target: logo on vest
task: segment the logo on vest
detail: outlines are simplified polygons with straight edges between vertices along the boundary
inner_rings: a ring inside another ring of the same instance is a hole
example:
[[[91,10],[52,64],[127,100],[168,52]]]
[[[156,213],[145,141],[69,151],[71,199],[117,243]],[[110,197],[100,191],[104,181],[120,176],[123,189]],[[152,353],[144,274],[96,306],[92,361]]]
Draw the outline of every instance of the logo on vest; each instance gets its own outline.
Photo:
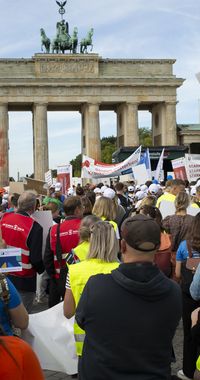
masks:
[[[15,224],[16,225],[12,225],[5,223],[3,223],[3,226],[6,228],[14,230],[20,232],[24,232],[24,229]]]

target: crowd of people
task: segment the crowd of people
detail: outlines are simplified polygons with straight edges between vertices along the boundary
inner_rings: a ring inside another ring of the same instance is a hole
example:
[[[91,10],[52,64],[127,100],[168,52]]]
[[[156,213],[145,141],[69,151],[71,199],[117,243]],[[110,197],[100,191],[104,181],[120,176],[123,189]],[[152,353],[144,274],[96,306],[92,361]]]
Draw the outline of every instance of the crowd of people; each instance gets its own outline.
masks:
[[[186,180],[168,178],[166,182],[149,181],[141,185],[118,182],[109,186],[102,183],[96,184],[79,185],[69,188],[66,195],[62,194],[61,184],[57,183],[49,188],[47,196],[41,196],[32,191],[27,191],[21,194],[10,194],[4,189],[0,189],[0,248],[4,249],[14,247],[21,249],[21,270],[8,272],[6,276],[0,272],[0,350],[1,356],[0,379],[44,379],[38,359],[32,349],[20,337],[21,330],[26,329],[34,303],[48,299],[48,307],[52,308],[63,300],[63,313],[68,320],[74,316],[74,338],[78,360],[78,373],[73,376],[83,380],[166,380],[179,378],[184,380],[200,378],[200,270],[200,196],[200,180],[191,186]],[[183,364],[176,376],[171,374],[171,363],[176,360],[172,341],[181,318],[183,322]],[[36,211],[50,211],[52,216],[52,225],[44,242],[43,227],[33,218]],[[174,204],[174,214],[163,216],[163,205]],[[37,274],[41,274],[41,284],[42,291],[38,296],[37,285]],[[31,374],[24,362],[35,368]]]

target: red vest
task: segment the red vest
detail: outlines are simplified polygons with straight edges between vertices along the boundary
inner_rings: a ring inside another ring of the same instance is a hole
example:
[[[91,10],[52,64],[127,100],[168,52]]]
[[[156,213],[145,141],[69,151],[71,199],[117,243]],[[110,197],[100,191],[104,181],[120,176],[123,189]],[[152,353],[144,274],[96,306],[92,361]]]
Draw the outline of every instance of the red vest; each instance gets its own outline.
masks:
[[[81,220],[82,219],[75,218],[77,219],[72,219],[66,220],[62,223],[60,225],[60,241],[62,249],[63,254],[62,255],[62,261],[61,265],[62,267],[67,264],[65,258],[67,253],[68,253],[79,244],[79,231]],[[56,255],[56,251],[57,229],[57,225],[53,225],[51,229],[50,234],[50,245],[54,255],[54,259],[55,273],[54,277],[58,279],[60,274],[60,265],[57,259]]]
[[[36,272],[32,265],[30,261],[30,254],[29,249],[27,245],[27,240],[32,228],[34,221],[31,217],[15,213],[5,213],[2,218],[0,224],[2,233],[2,237],[8,246],[14,247],[22,249],[22,254],[21,258],[22,262],[22,271],[18,272],[11,272],[9,273],[16,276],[25,277],[30,277],[34,276]]]

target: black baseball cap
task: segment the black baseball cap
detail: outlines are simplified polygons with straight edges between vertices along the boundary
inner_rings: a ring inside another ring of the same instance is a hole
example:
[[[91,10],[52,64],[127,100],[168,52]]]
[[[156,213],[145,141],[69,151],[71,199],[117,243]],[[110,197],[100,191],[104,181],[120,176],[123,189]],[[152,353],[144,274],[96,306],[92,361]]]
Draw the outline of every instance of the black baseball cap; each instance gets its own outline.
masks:
[[[160,236],[161,232],[160,227],[154,219],[145,215],[139,214],[132,217],[128,218],[123,222],[121,230],[121,237],[126,241],[128,245],[137,250],[143,252],[148,252],[159,249],[160,243]]]

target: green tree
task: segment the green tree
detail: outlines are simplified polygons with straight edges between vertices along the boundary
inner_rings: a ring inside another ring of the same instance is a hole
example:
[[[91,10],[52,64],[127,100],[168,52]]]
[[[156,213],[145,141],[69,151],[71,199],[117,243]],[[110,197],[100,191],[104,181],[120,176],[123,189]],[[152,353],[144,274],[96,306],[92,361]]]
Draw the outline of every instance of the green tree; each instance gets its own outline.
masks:
[[[73,176],[76,177],[80,177],[81,175],[82,158],[82,157],[81,153],[80,155],[79,153],[74,159],[70,161],[71,166],[72,164],[73,172]]]
[[[103,137],[101,140],[101,161],[105,163],[112,163],[112,155],[113,153],[116,149],[116,141],[117,141],[116,137],[112,136],[108,137]]]
[[[145,127],[141,128],[139,128],[139,144],[143,146],[144,147],[152,146],[152,134],[151,130]]]

